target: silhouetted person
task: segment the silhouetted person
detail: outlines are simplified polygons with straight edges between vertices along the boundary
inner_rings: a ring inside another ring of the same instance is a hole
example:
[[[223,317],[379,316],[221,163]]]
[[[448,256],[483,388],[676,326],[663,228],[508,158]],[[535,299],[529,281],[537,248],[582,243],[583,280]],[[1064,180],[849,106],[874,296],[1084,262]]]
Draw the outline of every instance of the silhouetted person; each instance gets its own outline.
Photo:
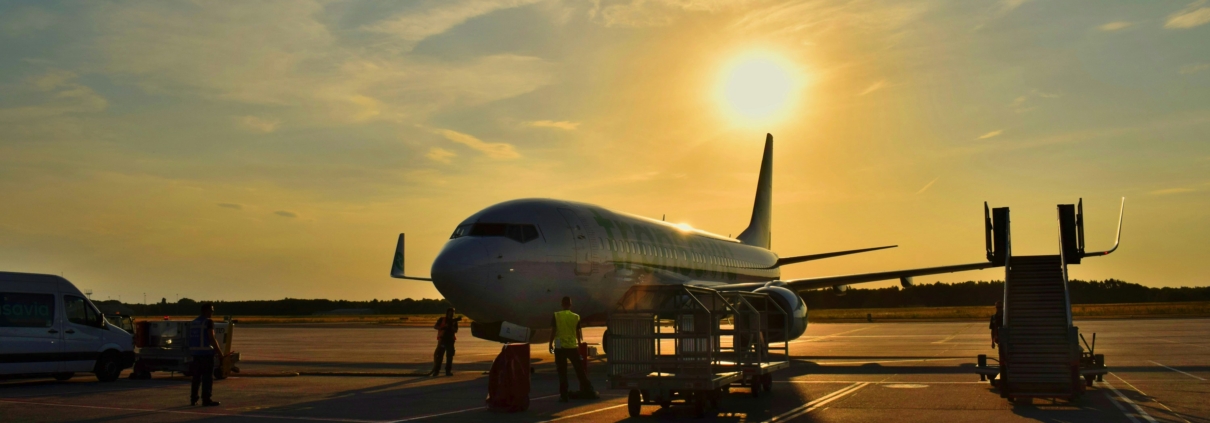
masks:
[[[444,317],[438,319],[434,326],[438,333],[437,338],[438,344],[434,353],[434,366],[428,376],[438,376],[443,354],[446,362],[445,369],[447,376],[452,376],[452,362],[455,352],[456,333],[458,330],[458,322],[462,319],[454,317],[455,308],[448,308]]]
[[[1003,305],[1002,301],[997,301],[995,305],[996,310],[994,314],[990,319],[989,328],[991,332],[991,348],[995,349],[999,341],[999,332],[1003,322]]]
[[[217,406],[221,403],[212,400],[212,391],[215,356],[221,354],[217,340],[215,336],[214,324],[211,318],[214,310],[213,303],[201,303],[201,315],[191,322],[187,335],[188,346],[193,359],[191,367],[192,378],[191,389],[191,405],[196,405],[199,398],[199,384],[201,389],[201,397],[204,406]]]
[[[562,298],[562,311],[555,312],[552,318],[552,337],[548,347],[555,355],[556,365],[559,378],[560,402],[568,402],[567,361],[571,361],[580,385],[580,389],[577,398],[597,398],[598,396],[587,377],[585,364],[580,355],[578,347],[583,338],[578,315],[570,311],[571,305],[571,298],[566,296]]]

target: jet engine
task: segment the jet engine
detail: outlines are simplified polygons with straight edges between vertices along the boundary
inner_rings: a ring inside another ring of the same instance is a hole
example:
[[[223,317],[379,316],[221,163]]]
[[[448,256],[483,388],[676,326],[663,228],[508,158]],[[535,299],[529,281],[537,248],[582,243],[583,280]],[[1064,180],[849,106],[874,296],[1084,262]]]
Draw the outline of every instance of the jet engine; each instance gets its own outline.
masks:
[[[808,322],[808,309],[801,297],[791,290],[781,286],[771,285],[754,290],[754,292],[767,294],[786,312],[791,320],[789,326],[788,340],[796,339],[805,333]],[[784,324],[781,316],[770,316],[769,327],[779,327]],[[780,342],[784,339],[769,339],[768,342]]]

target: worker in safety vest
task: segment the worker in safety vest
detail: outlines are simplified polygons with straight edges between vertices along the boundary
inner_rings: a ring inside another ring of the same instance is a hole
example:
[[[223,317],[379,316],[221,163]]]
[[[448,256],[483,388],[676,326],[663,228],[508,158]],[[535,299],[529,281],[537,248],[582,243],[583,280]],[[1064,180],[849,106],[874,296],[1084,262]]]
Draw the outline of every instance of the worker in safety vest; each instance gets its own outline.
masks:
[[[221,403],[212,400],[212,392],[213,376],[215,365],[215,356],[221,354],[217,340],[215,336],[214,324],[211,318],[215,307],[210,302],[201,303],[201,315],[190,323],[187,334],[187,342],[192,358],[191,371],[192,375],[191,394],[191,405],[196,405],[199,398],[199,384],[201,388],[201,397],[204,406],[217,406]]]
[[[585,365],[580,355],[578,347],[583,338],[579,315],[570,311],[571,305],[571,298],[566,296],[562,298],[562,311],[555,312],[552,318],[552,337],[548,348],[555,356],[557,371],[559,378],[560,402],[568,402],[567,361],[571,361],[580,385],[580,390],[575,396],[579,398],[599,398],[587,377]]]
[[[456,334],[458,330],[458,323],[462,317],[454,317],[455,309],[451,307],[447,309],[445,316],[441,318],[435,323],[434,327],[438,332],[437,338],[438,344],[434,352],[434,364],[432,370],[427,376],[438,376],[443,354],[446,362],[445,369],[447,376],[452,376],[452,360],[455,353],[455,348]]]

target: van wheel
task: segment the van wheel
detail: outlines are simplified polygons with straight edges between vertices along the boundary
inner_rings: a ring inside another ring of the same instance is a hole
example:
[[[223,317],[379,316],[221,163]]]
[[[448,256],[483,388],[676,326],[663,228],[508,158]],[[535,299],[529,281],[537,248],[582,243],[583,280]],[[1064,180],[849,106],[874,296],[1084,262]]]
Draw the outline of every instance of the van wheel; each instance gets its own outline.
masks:
[[[71,379],[74,375],[74,373],[70,372],[66,372],[68,373],[58,373],[54,375],[54,379],[58,381],[66,381]]]
[[[94,372],[99,380],[103,382],[112,382],[118,379],[122,370],[119,363],[117,354],[111,351],[107,351],[100,356],[94,369]]]

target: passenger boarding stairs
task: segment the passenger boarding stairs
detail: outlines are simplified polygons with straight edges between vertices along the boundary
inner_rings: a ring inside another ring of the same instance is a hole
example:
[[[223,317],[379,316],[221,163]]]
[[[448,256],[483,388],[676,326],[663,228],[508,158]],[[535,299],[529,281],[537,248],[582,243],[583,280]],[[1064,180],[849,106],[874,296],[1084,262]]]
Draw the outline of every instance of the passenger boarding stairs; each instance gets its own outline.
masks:
[[[1079,369],[1078,329],[1072,325],[1065,267],[1062,255],[1010,257],[1007,265],[1004,308],[1005,321],[1000,333],[1003,380],[1001,391],[1016,397],[1072,397],[1082,391]]]
[[[1082,200],[1078,205],[1058,205],[1060,255],[1011,256],[1008,208],[999,208],[986,216],[988,239],[988,259],[1006,267],[1003,319],[999,334],[999,386],[1001,396],[1011,400],[1031,398],[1077,398],[1084,390],[1086,377],[1089,387],[1093,377],[1104,373],[1103,358],[1096,366],[1091,363],[1091,350],[1088,355],[1081,350],[1079,329],[1073,325],[1066,266],[1080,263],[1083,257],[1107,255],[1117,249],[1117,243],[1108,251],[1088,253],[1084,252]],[[1121,215],[1117,234],[1120,241]]]

